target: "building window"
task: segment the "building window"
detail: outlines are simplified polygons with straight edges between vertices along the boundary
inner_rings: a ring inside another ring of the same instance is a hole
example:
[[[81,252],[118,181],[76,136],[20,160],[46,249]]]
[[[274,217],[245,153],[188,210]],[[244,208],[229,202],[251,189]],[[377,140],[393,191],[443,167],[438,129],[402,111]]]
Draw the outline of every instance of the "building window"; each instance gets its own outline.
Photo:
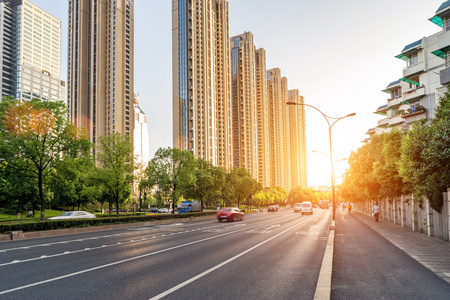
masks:
[[[407,65],[408,67],[416,65],[418,62],[418,53],[416,52],[407,56]]]

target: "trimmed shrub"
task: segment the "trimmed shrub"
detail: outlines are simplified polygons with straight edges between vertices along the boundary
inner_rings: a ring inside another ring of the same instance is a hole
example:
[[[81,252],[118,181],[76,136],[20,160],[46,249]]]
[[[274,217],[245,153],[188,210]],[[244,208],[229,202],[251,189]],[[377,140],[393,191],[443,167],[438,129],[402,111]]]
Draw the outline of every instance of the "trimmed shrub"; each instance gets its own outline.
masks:
[[[145,222],[160,220],[180,219],[183,218],[207,216],[215,215],[215,212],[205,212],[201,213],[172,214],[156,215],[151,215],[116,217],[110,217],[90,219],[62,220],[51,220],[40,222],[0,225],[0,235],[11,231],[21,231],[26,232],[50,230],[74,228],[108,225]]]

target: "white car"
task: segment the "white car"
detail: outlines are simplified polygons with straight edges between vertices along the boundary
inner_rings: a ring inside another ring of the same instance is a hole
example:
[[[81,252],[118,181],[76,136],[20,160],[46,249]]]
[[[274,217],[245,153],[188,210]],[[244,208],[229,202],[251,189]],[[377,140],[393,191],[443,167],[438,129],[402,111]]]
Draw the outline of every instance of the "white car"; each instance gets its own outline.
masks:
[[[299,212],[303,211],[302,210],[302,203],[295,203],[294,206],[294,213]]]
[[[161,213],[169,213],[169,210],[166,208],[160,208],[159,211]]]
[[[313,207],[311,202],[307,201],[306,201],[302,203],[301,210],[302,215],[305,214],[313,214]]]
[[[97,217],[93,214],[85,211],[70,211],[68,212],[64,212],[62,215],[48,218],[48,220],[53,220],[72,219],[82,219],[91,218],[95,218]]]

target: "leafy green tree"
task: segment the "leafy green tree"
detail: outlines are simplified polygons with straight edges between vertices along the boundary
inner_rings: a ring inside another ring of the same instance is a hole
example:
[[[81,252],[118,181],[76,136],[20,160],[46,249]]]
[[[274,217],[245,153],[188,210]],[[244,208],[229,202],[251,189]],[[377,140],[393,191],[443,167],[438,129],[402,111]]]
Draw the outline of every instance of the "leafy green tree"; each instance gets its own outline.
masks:
[[[428,198],[432,207],[437,211],[441,210],[443,203],[443,194],[450,185],[450,94],[448,90],[440,100],[440,104],[436,109],[436,113],[435,118],[431,120],[429,125],[422,121],[414,124],[412,128],[407,134],[402,141],[400,166],[400,174],[417,199]]]
[[[374,135],[368,143],[359,148],[356,152],[352,152],[348,160],[349,166],[340,189],[340,195],[345,200],[354,202],[363,201],[367,199],[378,199],[380,196],[380,191],[381,185],[378,181],[374,171],[374,163],[381,160],[381,156],[383,144],[383,135]]]
[[[253,194],[257,192],[262,189],[261,184],[256,181],[245,168],[235,168],[230,172],[235,174],[234,179],[234,192],[236,196],[237,200],[237,204],[239,208],[241,201],[247,201],[247,206],[251,206],[250,202],[252,198]]]
[[[194,180],[191,185],[186,187],[186,196],[189,198],[200,199],[201,203],[202,210],[206,201],[210,200],[210,202],[214,199],[218,198],[221,194],[222,188],[225,182],[225,173],[223,169],[219,167],[216,167],[211,163],[202,159],[197,159],[197,166],[193,172],[194,176]]]
[[[98,138],[98,142],[96,160],[98,166],[90,173],[90,178],[97,183],[103,188],[103,197],[113,200],[116,207],[116,215],[119,216],[119,207],[131,194],[131,187],[133,180],[133,148],[129,135],[122,135],[119,133],[115,133],[107,136],[102,136]]]
[[[155,195],[160,195],[167,196],[172,202],[173,213],[175,213],[175,207],[186,189],[194,183],[194,174],[193,174],[196,163],[193,154],[188,151],[168,147],[167,149],[162,148],[158,149],[154,157],[150,162],[146,170],[146,175],[148,182],[148,187],[152,190]]]
[[[377,180],[380,185],[379,196],[382,197],[396,198],[400,197],[404,189],[403,180],[399,173],[400,151],[403,134],[401,130],[393,130],[389,132],[381,135],[382,141],[382,150],[378,160],[373,163],[373,175]]]
[[[312,203],[317,203],[318,200],[316,195],[313,191],[312,189],[306,188],[302,188],[301,186],[297,186],[290,191],[287,197],[291,203],[291,204],[300,203],[305,201],[309,201]]]
[[[4,97],[0,105],[0,155],[7,163],[7,167],[22,173],[27,177],[31,177],[36,179],[41,209],[40,219],[43,220],[45,216],[45,208],[44,183],[49,173],[54,167],[55,162],[61,159],[68,152],[75,154],[79,153],[85,138],[73,125],[68,123],[66,116],[66,110],[64,102],[48,102],[35,99],[25,102],[21,102]]]

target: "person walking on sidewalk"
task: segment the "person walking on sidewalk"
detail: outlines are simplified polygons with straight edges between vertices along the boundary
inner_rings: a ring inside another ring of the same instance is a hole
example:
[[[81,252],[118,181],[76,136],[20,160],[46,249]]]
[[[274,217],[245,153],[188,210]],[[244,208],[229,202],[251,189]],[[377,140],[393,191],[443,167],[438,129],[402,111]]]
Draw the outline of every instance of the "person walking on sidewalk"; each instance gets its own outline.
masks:
[[[352,207],[352,206],[350,202],[349,202],[347,208],[348,208],[348,212],[350,215]]]
[[[380,210],[380,206],[379,208],[378,203],[375,203],[374,207],[373,208],[373,213],[375,220],[375,222],[378,222]]]

